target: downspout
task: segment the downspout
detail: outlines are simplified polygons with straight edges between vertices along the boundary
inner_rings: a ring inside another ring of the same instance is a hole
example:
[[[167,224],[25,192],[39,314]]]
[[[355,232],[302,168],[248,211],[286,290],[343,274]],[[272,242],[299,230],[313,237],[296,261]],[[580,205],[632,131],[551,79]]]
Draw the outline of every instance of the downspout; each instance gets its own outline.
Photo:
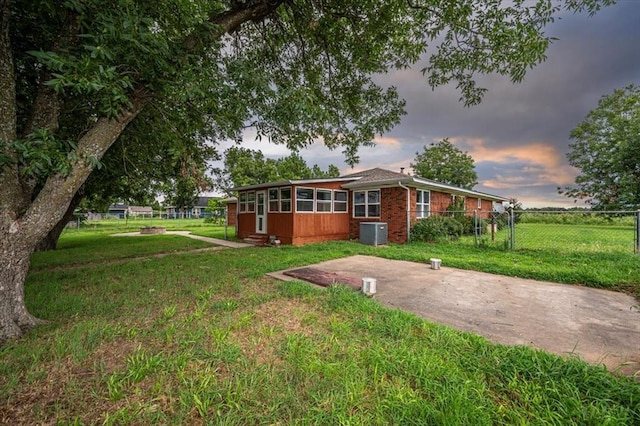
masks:
[[[407,242],[410,242],[410,188],[405,186],[399,180],[398,185],[398,186],[406,190],[407,192],[407,202],[406,215],[407,237]]]

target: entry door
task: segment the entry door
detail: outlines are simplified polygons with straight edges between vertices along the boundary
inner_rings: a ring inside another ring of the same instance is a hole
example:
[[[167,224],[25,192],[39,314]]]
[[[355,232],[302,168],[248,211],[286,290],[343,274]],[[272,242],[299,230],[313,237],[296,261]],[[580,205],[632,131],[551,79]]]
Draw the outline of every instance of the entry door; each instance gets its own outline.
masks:
[[[266,222],[267,218],[266,213],[266,191],[256,191],[256,233],[266,233]]]

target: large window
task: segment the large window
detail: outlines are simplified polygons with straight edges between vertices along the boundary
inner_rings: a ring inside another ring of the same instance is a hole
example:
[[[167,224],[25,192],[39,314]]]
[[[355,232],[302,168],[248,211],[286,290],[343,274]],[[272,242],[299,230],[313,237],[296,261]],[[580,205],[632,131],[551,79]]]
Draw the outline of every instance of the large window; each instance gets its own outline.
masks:
[[[291,212],[291,205],[292,207],[291,200],[291,188],[281,188],[279,189],[280,199],[280,211],[283,212]]]
[[[291,212],[291,188],[273,188],[269,190],[269,212]]]
[[[273,189],[269,189],[268,194],[269,201],[268,210],[270,212],[279,212],[279,192],[277,188],[271,188]]]
[[[429,217],[430,211],[430,191],[422,190],[416,190],[416,218],[424,218]]]
[[[310,188],[298,187],[296,190],[296,212],[314,212],[314,189]]]
[[[247,197],[247,211],[250,212],[254,212],[255,210],[255,192],[248,192]]]
[[[380,190],[371,190],[367,191],[354,191],[354,217],[363,217],[365,218],[370,217],[380,217]]]
[[[325,189],[316,189],[316,212],[332,212],[332,191]]]
[[[348,191],[335,190],[333,194],[333,212],[347,212],[347,197]]]
[[[247,210],[247,193],[245,192],[241,192],[239,195],[239,213],[245,213]]]

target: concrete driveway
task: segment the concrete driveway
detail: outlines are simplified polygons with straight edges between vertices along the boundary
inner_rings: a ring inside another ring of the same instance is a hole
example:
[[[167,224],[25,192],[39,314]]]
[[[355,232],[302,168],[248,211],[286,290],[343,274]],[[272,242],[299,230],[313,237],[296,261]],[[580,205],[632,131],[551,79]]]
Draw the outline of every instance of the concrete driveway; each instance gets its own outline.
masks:
[[[313,268],[354,278],[371,277],[377,279],[377,292],[374,297],[386,305],[412,312],[431,321],[481,335],[496,343],[511,345],[526,345],[564,356],[573,355],[593,364],[605,364],[609,370],[629,375],[640,373],[640,302],[625,294],[593,288],[516,278],[443,267],[436,271],[426,264],[359,255],[311,265]],[[269,274],[282,279],[293,279],[280,273]]]

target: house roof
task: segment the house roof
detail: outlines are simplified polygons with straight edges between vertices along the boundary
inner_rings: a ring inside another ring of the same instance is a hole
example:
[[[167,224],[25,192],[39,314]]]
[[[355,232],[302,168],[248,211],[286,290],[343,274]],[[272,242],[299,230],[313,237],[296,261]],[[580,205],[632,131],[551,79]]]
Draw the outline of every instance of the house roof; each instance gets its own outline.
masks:
[[[347,177],[349,178],[341,177],[336,178],[318,178],[314,179],[294,180],[289,180],[273,182],[244,186],[231,188],[232,191],[242,191],[258,189],[283,186],[290,185],[299,185],[316,183],[333,182],[348,182],[358,178]]]
[[[129,211],[132,212],[149,213],[153,212],[153,211],[152,207],[148,206],[129,206]]]
[[[494,201],[507,201],[508,198],[482,192],[462,188],[419,177],[378,168],[375,168],[344,176],[352,178],[359,177],[359,179],[352,181],[341,186],[346,189],[372,189],[382,187],[389,187],[403,185],[422,189],[439,191],[459,195],[477,197]]]
[[[373,189],[383,187],[392,187],[401,185],[428,190],[434,190],[459,195],[477,197],[494,201],[507,201],[509,198],[462,188],[415,176],[379,168],[375,168],[345,175],[338,178],[329,178],[302,180],[294,180],[266,183],[233,188],[234,191],[241,191],[258,189],[288,185],[296,185],[312,183],[333,182],[345,182],[342,186],[345,189]]]

